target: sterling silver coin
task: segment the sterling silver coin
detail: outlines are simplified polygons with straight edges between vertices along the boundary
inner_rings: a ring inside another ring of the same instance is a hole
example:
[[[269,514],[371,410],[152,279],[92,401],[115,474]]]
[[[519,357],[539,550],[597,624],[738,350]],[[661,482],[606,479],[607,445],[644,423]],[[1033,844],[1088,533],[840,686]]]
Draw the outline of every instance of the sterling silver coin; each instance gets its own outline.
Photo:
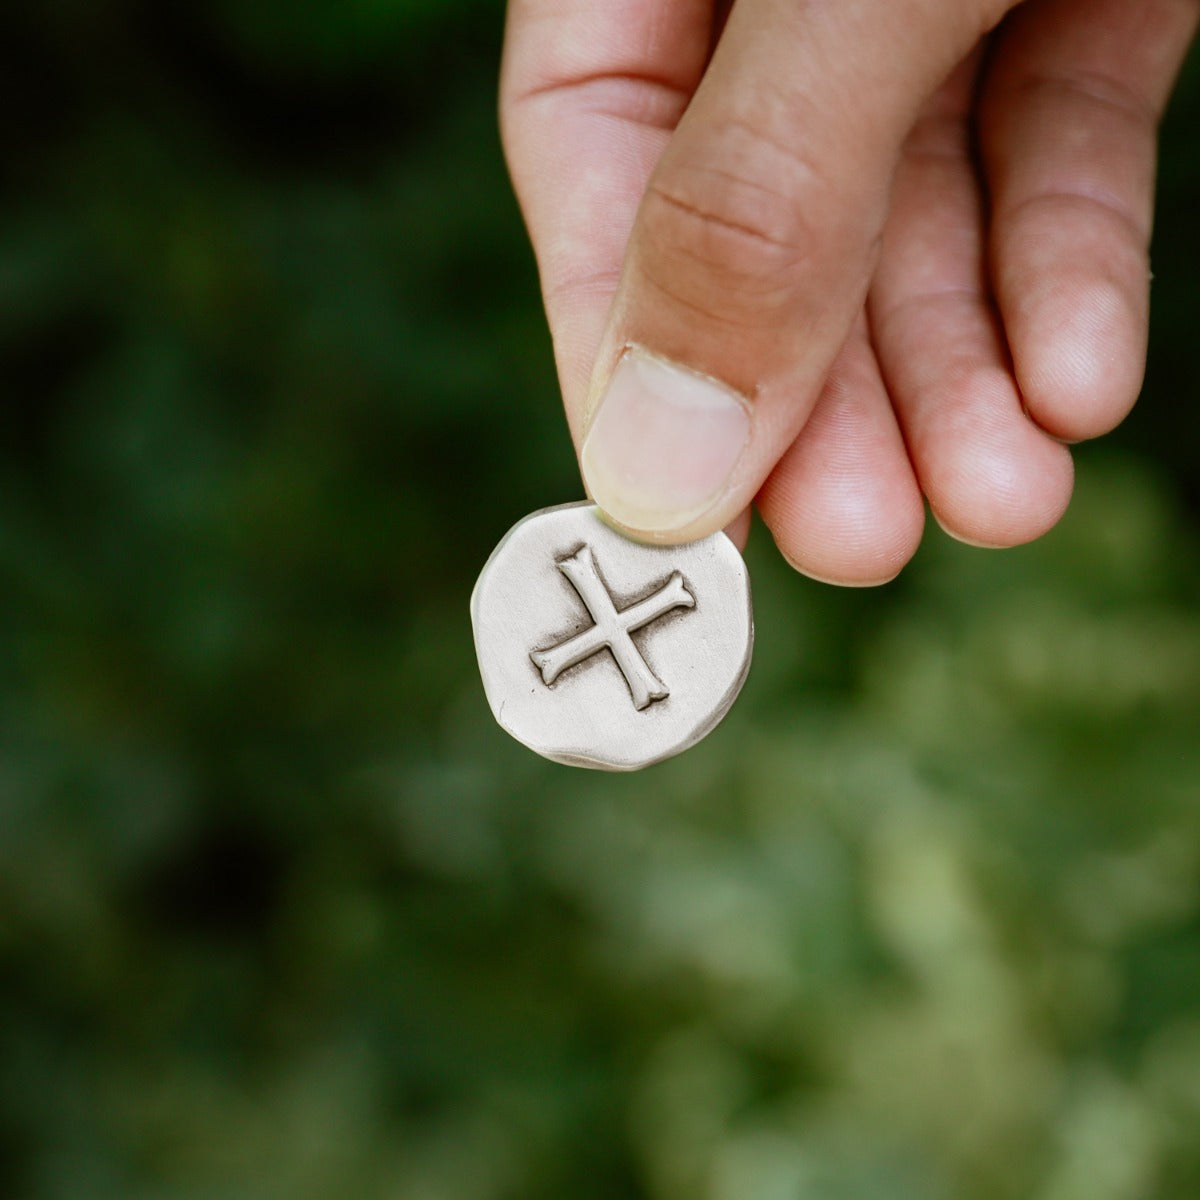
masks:
[[[694,745],[720,721],[738,695],[749,667],[754,637],[748,574],[740,552],[722,532],[682,546],[652,546],[631,541],[606,523],[594,505],[584,502],[540,510],[523,519],[504,536],[482,571],[471,597],[471,612],[480,671],[489,703],[499,724],[524,745],[557,762],[613,770],[636,770]]]

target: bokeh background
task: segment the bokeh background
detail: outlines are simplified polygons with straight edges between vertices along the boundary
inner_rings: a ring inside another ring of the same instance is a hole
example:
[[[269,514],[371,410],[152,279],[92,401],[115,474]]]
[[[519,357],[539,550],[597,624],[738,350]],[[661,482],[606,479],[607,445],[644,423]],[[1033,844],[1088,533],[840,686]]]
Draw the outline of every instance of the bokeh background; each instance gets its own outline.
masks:
[[[530,509],[579,496],[531,262],[499,153],[493,107],[502,15],[499,0],[38,1],[0,10],[0,1197],[28,1200],[1132,1200],[1200,1195],[1200,302],[1200,82],[1192,69],[1167,124],[1150,375],[1144,404],[1119,433],[1079,452],[1078,497],[1061,528],[1035,546],[999,554],[966,549],[931,530],[913,567],[884,590],[841,592],[789,574],[759,528],[748,550],[757,599],[759,657],[732,717],[697,750],[637,776],[605,777],[538,761],[494,726],[476,676],[466,604],[476,572],[504,530]]]

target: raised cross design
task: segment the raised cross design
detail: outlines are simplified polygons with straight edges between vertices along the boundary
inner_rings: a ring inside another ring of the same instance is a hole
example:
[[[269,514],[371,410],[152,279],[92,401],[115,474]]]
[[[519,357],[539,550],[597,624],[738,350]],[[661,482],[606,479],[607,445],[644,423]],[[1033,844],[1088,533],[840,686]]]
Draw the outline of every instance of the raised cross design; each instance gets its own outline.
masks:
[[[545,650],[532,650],[530,657],[548,686],[564,671],[584,661],[607,647],[627,682],[635,708],[640,711],[669,695],[668,689],[654,674],[629,635],[677,608],[694,608],[695,598],[685,587],[681,573],[675,571],[666,583],[652,594],[622,610],[617,609],[598,571],[591,548],[586,544],[574,554],[557,562],[558,568],[578,593],[594,622],[592,627]]]

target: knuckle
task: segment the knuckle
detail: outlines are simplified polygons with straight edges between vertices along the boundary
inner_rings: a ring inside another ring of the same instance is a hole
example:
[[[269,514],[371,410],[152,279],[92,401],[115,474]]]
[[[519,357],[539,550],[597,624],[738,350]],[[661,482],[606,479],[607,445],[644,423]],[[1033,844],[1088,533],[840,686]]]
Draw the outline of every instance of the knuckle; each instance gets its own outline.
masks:
[[[1158,122],[1157,106],[1147,93],[1133,82],[1125,80],[1115,73],[1080,70],[1074,72],[1054,73],[1031,71],[1023,78],[1020,89],[1034,101],[1054,105],[1066,115],[1073,111],[1077,120],[1088,120],[1102,126],[1115,122],[1127,126],[1140,136],[1151,136]]]
[[[968,121],[956,115],[928,114],[918,118],[902,148],[902,153],[905,160],[918,163],[933,163],[944,162],[954,164],[970,161],[973,151],[972,132]]]
[[[651,182],[640,213],[644,267],[648,275],[664,290],[700,305],[706,297],[716,297],[724,310],[746,307],[758,312],[785,306],[795,292],[800,271],[817,253],[816,225],[787,179],[769,160],[750,173],[715,164],[678,164]],[[795,160],[785,164],[794,178]]]

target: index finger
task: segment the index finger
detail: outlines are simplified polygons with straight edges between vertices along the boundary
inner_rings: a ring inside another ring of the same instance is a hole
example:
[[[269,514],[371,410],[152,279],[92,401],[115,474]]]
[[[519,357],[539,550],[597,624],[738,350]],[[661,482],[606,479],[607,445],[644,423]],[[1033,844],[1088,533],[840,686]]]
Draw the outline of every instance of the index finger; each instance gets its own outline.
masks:
[[[652,172],[704,72],[711,51],[717,17],[712,0],[510,0],[500,95],[501,132],[516,192],[533,242],[569,424],[577,447],[593,366],[639,205]]]

